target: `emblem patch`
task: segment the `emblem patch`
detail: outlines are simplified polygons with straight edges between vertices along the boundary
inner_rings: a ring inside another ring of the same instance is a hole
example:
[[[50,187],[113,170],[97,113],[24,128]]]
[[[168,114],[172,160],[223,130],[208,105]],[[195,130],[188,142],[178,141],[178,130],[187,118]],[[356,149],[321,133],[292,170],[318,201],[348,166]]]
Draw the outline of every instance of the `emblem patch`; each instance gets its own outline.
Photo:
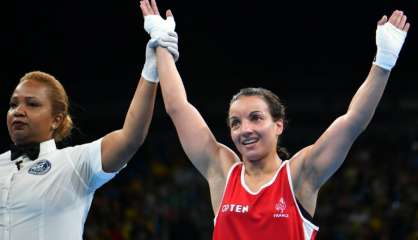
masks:
[[[32,165],[28,171],[29,174],[38,175],[43,175],[47,173],[51,168],[51,163],[47,160],[44,159],[39,161],[33,165]]]
[[[283,212],[286,208],[286,204],[282,196],[277,204],[276,204],[275,208],[277,211],[281,211],[282,214]]]
[[[286,203],[283,197],[281,197],[279,201],[275,206],[275,208],[277,211],[278,212],[273,214],[273,218],[288,218],[289,216],[289,214],[287,213],[283,213],[285,212],[287,207],[286,204]]]

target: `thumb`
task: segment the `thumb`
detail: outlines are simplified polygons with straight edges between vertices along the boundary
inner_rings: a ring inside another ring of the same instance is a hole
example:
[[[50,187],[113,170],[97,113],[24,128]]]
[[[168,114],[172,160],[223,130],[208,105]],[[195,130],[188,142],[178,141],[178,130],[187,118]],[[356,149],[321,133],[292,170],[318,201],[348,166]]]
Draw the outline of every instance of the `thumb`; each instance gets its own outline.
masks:
[[[176,26],[174,18],[172,14],[171,10],[167,10],[166,13],[167,20],[166,21],[169,27],[170,32],[171,31],[174,31],[175,30],[175,26]]]
[[[386,23],[387,21],[387,17],[385,14],[378,22],[377,24],[380,25],[382,25]]]

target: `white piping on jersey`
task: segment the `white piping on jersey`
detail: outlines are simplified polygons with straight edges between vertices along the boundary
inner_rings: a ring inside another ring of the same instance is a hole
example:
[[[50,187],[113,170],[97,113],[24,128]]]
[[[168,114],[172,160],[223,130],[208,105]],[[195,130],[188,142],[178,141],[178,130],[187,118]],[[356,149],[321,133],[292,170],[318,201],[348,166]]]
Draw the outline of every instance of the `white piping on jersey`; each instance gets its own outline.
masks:
[[[241,184],[245,191],[252,195],[256,195],[265,188],[273,184],[278,175],[278,174],[283,166],[285,161],[282,161],[282,162],[279,168],[274,175],[268,182],[263,185],[255,192],[251,191],[247,185],[246,184],[244,176],[245,172],[245,166],[243,163],[243,166],[241,170]]]
[[[318,231],[319,229],[319,227],[315,225],[310,221],[303,216],[300,209],[296,199],[295,194],[293,189],[293,185],[291,175],[290,166],[289,161],[285,161],[287,174],[288,178],[288,183],[290,187],[294,203],[297,209],[300,216],[304,223],[303,226],[305,238],[306,239],[310,240],[312,236],[312,230]],[[306,226],[308,229],[305,228],[305,224],[308,226]]]

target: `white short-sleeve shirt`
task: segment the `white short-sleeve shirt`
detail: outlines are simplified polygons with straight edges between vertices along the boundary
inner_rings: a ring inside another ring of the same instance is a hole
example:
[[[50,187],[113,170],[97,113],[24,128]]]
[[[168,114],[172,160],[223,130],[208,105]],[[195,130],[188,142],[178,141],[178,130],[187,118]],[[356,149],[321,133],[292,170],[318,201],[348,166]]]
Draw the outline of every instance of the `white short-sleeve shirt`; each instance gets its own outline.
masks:
[[[40,144],[40,153],[38,158],[33,161],[24,156],[12,161],[10,151],[0,154],[0,240],[77,240],[82,239],[84,225],[93,197],[95,190],[114,177],[117,173],[106,173],[102,170],[101,157],[101,139],[90,143],[57,150],[54,140],[47,141]],[[16,165],[16,161],[22,161],[19,171]]]

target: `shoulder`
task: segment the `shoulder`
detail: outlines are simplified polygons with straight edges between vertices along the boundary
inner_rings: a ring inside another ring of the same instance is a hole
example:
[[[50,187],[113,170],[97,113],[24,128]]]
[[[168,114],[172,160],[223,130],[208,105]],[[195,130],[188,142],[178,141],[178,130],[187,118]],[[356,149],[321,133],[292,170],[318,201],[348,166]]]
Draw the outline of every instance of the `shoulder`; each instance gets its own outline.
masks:
[[[304,147],[304,148],[300,150],[295,154],[288,160],[289,162],[289,166],[292,168],[299,168],[303,167],[304,160],[305,160],[308,155],[310,150],[311,150],[312,146],[311,144],[310,146]]]
[[[70,146],[65,147],[58,150],[58,151],[69,152],[81,152],[86,151],[89,149],[99,148],[100,150],[101,146],[102,138],[90,142],[81,144]]]
[[[292,156],[289,160],[289,166],[293,180],[297,179],[302,181],[301,177],[303,174],[303,172],[307,170],[306,167],[306,163],[305,165],[306,160],[309,156],[309,152],[311,151],[312,145],[311,145],[302,149]]]
[[[101,142],[102,138],[99,139],[88,143],[87,143],[71,146],[70,146],[63,148],[57,150],[58,155],[59,154],[68,156],[71,160],[83,159],[83,161],[87,159],[91,159],[100,158],[101,156]]]
[[[6,151],[6,152],[0,154],[0,161],[6,160],[10,160],[10,151]]]
[[[227,176],[231,168],[237,163],[241,162],[239,158],[236,154],[235,152],[225,145],[219,143],[219,153],[217,156],[219,159],[216,161],[212,161],[214,162],[218,162],[222,170],[222,174],[225,178]]]

